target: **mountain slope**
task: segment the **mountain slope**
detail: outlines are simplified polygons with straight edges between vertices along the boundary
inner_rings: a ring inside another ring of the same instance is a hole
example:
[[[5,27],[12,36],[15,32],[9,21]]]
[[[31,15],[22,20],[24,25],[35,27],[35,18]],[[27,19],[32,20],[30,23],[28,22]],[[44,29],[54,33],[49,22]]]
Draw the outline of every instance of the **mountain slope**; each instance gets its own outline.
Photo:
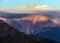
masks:
[[[50,40],[42,38],[34,37],[36,36],[27,35],[18,31],[14,28],[3,22],[1,24],[0,22],[0,42],[5,43],[57,43],[57,42]],[[0,21],[1,22],[1,19]]]
[[[30,33],[35,34],[33,33],[36,29],[36,31],[40,31],[41,29],[45,27],[50,27],[48,26],[53,27],[56,25],[56,20],[53,18],[47,17],[49,16],[41,15],[29,15],[29,16],[18,18],[11,19],[11,20],[10,24],[9,22],[5,22],[17,29],[21,31],[22,32],[26,33],[27,34],[32,34]],[[35,27],[36,27],[36,28],[35,29]]]
[[[39,37],[44,37],[44,38],[52,39],[52,40],[60,41],[60,35],[59,35],[60,31],[59,31],[60,29],[58,27],[56,27],[56,20],[54,18],[51,18],[48,16],[43,15],[43,16],[42,15],[40,16],[40,15],[30,15],[28,16],[27,15],[26,16],[24,15],[23,17],[20,17],[20,18],[13,18],[13,19],[0,18],[3,19],[3,21],[10,25],[11,26],[18,30],[18,31],[20,31],[20,32],[24,32],[25,34],[30,34],[31,35],[31,34]],[[43,19],[40,19],[43,18]],[[42,16],[42,17],[41,17]]]

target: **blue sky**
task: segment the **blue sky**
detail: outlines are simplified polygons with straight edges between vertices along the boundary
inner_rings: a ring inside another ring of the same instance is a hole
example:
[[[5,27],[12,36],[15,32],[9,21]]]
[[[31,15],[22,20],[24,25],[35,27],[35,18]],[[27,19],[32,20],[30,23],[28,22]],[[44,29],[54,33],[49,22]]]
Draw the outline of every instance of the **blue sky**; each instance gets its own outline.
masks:
[[[41,5],[41,4],[44,5],[42,4],[46,5],[56,8],[60,9],[60,0],[0,0],[0,8],[7,8],[14,7],[22,5],[26,5],[30,4]]]

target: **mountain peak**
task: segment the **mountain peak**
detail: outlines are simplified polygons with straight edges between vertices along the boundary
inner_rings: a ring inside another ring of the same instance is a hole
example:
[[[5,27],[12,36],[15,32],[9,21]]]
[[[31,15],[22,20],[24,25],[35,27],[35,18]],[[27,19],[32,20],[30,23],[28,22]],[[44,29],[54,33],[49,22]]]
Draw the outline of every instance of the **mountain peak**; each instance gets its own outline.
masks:
[[[20,19],[15,18],[14,20],[23,20],[32,21],[33,25],[34,24],[38,22],[44,22],[49,20],[53,22],[52,23],[56,25],[57,24],[57,20],[54,18],[51,19],[49,16],[41,15],[31,15],[29,16],[20,18]]]

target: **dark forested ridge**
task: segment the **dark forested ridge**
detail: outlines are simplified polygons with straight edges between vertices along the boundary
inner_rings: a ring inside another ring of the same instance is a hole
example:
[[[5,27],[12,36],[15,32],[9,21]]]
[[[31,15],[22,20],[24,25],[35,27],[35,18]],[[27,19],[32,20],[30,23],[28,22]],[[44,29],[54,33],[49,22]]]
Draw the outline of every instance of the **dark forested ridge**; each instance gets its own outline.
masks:
[[[27,35],[23,33],[18,31],[14,28],[8,25],[7,23],[1,22],[0,25],[0,43],[59,43],[57,42],[52,40],[41,38],[31,35]]]

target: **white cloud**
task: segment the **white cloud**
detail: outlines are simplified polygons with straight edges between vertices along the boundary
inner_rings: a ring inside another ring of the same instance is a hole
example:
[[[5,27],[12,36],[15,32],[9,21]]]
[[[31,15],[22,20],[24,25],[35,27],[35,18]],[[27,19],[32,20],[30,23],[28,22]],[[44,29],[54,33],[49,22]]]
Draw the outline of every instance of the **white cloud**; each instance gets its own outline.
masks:
[[[58,10],[56,9],[55,9],[47,5],[36,5],[30,4],[32,5],[26,5],[20,6],[13,8],[9,8],[4,10],[3,8],[2,11],[14,13],[32,13],[30,12],[34,13],[34,11],[45,11],[52,10],[50,11],[54,10]],[[0,11],[1,11],[1,10],[0,9]]]
[[[15,7],[18,9],[22,9],[26,8],[33,9],[45,10],[53,10],[55,9],[47,5],[36,5],[30,4],[32,5],[29,5],[25,6],[27,5],[23,6]]]
[[[55,8],[50,7],[47,5],[39,5],[35,7],[35,9],[46,10],[53,10]]]

